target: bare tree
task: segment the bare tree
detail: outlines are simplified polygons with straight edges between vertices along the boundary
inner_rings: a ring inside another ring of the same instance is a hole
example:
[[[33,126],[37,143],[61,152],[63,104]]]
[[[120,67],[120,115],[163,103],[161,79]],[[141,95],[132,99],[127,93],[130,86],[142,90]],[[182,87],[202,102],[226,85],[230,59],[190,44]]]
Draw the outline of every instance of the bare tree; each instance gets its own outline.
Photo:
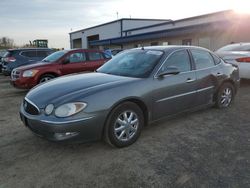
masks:
[[[10,48],[14,47],[14,40],[8,37],[0,37],[0,48]]]

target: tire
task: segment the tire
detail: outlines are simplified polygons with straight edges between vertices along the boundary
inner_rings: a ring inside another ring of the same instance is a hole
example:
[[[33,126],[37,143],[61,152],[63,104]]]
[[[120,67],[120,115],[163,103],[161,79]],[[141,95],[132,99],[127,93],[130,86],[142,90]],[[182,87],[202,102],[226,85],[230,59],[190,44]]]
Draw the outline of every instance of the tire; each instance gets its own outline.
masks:
[[[139,137],[141,132],[144,125],[144,116],[142,111],[139,106],[134,103],[130,102],[124,102],[113,109],[108,117],[108,118],[106,122],[105,127],[104,137],[106,142],[112,146],[119,147],[119,148],[128,146],[134,143]]]
[[[51,74],[46,74],[42,76],[41,76],[38,82],[39,84],[42,83],[46,82],[54,78],[55,78],[55,76]]]
[[[216,107],[219,108],[226,108],[230,106],[233,101],[235,93],[235,91],[234,86],[230,83],[224,83],[219,89],[218,93],[217,91],[216,100]]]

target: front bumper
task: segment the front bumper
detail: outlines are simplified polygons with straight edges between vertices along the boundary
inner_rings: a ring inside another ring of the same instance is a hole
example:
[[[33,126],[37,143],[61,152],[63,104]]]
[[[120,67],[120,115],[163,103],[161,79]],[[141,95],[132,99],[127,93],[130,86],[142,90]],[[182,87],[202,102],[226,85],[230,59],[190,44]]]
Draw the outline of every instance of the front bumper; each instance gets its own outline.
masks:
[[[62,142],[60,141],[81,142],[88,142],[98,140],[102,138],[102,135],[104,124],[105,117],[102,114],[94,116],[88,116],[80,118],[75,119],[59,118],[49,118],[49,116],[43,115],[33,115],[27,114],[24,110],[23,106],[21,106],[20,113],[20,117],[25,126],[38,136],[46,139],[51,141]]]
[[[32,78],[34,77],[28,78],[22,78],[24,77],[16,79],[11,78],[10,83],[13,86],[17,88],[24,89],[30,89],[36,85],[36,81]]]

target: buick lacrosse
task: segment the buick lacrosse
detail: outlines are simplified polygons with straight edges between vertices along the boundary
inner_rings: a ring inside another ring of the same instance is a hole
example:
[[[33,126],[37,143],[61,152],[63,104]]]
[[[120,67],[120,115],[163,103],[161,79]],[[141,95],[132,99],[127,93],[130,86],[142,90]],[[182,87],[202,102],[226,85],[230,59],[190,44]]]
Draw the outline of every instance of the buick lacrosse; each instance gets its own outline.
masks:
[[[226,108],[232,103],[239,85],[239,71],[237,66],[226,63],[210,51],[200,47],[184,46],[162,46],[157,47],[152,47],[138,48],[124,51],[120,53],[101,67],[94,73],[81,74],[62,77],[37,86],[28,93],[24,99],[20,109],[20,113],[21,119],[26,126],[37,135],[52,141],[79,141],[86,142],[103,139],[108,143],[117,147],[125,147],[135,142],[138,138],[144,126],[166,117],[207,106],[214,105],[220,108]]]

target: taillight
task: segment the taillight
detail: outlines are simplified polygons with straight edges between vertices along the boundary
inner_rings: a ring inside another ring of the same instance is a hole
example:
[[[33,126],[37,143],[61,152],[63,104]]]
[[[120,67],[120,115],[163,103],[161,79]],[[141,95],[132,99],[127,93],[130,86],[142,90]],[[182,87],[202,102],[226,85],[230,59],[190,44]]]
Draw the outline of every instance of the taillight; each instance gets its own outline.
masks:
[[[238,62],[243,62],[250,63],[250,57],[242,57],[244,58],[239,58],[235,60]]]
[[[7,57],[3,60],[9,63],[11,62],[15,62],[17,60],[13,57]]]

